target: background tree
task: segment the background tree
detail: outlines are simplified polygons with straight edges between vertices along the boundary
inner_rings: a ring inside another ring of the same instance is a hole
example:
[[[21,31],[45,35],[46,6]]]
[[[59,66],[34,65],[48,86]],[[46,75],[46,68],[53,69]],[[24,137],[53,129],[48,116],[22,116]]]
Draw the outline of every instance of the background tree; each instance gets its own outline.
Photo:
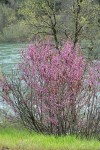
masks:
[[[83,52],[85,52],[85,56],[90,57],[93,59],[97,58],[94,56],[97,56],[99,58],[98,56],[100,56],[99,53],[99,46],[100,42],[98,40],[100,35],[99,34],[99,29],[98,24],[99,14],[100,6],[95,1],[87,0],[89,1],[85,0],[84,1],[80,0],[74,1],[75,0],[71,1],[67,1],[65,7],[62,8],[66,9],[66,15],[64,14],[62,18],[63,26],[63,33],[65,30],[65,34],[67,37],[67,33],[70,33],[70,35],[73,39],[74,43],[78,42],[76,41],[80,42],[83,48]],[[67,10],[66,8],[67,6]],[[85,41],[85,45],[84,43]],[[65,1],[64,2],[65,4]]]
[[[29,1],[24,1],[20,7],[20,9],[19,13],[23,15],[25,18],[26,24],[30,25],[31,35],[33,34],[33,36],[37,35],[41,37],[45,37],[47,35],[52,36],[55,42],[56,48],[57,46],[62,44],[62,40],[67,39],[70,33],[70,35],[74,42],[74,46],[78,41],[82,44],[83,50],[87,56],[91,54],[93,54],[92,60],[93,59],[97,58],[95,56],[99,55],[99,51],[98,49],[99,45],[99,41],[98,40],[100,35],[99,34],[99,26],[98,28],[99,22],[98,24],[100,6],[97,2],[89,0],[83,0],[85,1],[80,0],[74,1],[75,0],[69,1],[70,0],[65,1],[65,0],[60,1],[54,0],[44,0],[38,1],[27,0]],[[87,45],[86,43],[87,40]],[[88,51],[88,55],[87,54]]]
[[[24,1],[19,12],[25,16],[26,24],[27,22],[29,26],[30,24],[30,28],[32,31],[31,35],[32,33],[35,37],[35,35],[50,35],[52,36],[54,41],[55,41],[56,48],[58,48],[59,40],[58,41],[59,24],[58,22],[60,15],[60,3],[58,3],[57,4],[59,4],[59,7],[58,5],[56,6],[56,2],[55,0],[34,0],[34,2],[31,0],[27,0],[29,1]]]
[[[24,41],[28,38],[28,34],[29,30],[27,26],[25,25],[24,20],[21,19],[22,15],[21,17],[19,13],[18,15],[19,4],[20,6],[21,1],[18,1],[11,0],[7,1],[0,1],[0,42],[5,41],[5,42],[10,41]]]
[[[76,0],[50,0],[39,0],[35,1],[29,0],[28,1],[24,0],[19,1],[13,0],[2,0],[0,3],[1,7],[0,11],[0,29],[1,33],[0,37],[0,41],[17,41],[15,40],[22,41],[28,41],[35,38],[36,34],[37,35],[42,38],[44,38],[49,35],[50,36],[54,39],[56,47],[61,46],[62,42],[62,38],[63,40],[67,38],[69,33],[75,44],[78,41],[82,44],[83,50],[85,53],[85,55],[91,59],[95,59],[99,58],[99,38],[100,37],[99,32],[99,12],[100,6],[98,1],[84,0],[85,1],[80,0],[74,1]],[[10,23],[9,21],[10,18]]]

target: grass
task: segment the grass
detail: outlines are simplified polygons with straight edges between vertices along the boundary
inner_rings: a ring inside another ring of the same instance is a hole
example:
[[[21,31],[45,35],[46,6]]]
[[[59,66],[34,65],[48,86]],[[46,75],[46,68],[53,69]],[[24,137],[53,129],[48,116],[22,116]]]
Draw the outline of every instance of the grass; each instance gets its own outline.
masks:
[[[83,139],[75,138],[75,136],[56,137],[54,136],[45,135],[33,133],[29,133],[28,131],[24,130],[13,129],[9,128],[4,128],[6,129],[0,129],[0,150],[7,150],[5,149],[9,148],[9,150],[100,150],[100,143],[96,139],[86,140],[85,138]]]

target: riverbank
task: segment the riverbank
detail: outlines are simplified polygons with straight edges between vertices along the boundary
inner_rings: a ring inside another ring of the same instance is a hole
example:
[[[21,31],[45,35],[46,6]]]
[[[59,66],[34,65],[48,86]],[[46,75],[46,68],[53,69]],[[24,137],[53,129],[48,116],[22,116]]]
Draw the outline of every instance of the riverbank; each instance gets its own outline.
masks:
[[[100,144],[98,140],[90,139],[92,140],[81,139],[74,137],[76,136],[72,136],[58,137],[45,135],[33,133],[31,133],[24,129],[23,130],[7,128],[1,128],[0,131],[0,150],[7,150],[5,149],[14,150],[99,150],[100,148]]]

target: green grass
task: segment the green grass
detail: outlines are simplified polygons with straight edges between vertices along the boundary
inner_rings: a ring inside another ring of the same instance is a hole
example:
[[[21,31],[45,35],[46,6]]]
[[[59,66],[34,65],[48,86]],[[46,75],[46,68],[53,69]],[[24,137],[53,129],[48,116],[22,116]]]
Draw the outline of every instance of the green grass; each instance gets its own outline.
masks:
[[[45,135],[33,133],[29,133],[28,131],[24,130],[13,129],[9,128],[4,128],[6,129],[0,129],[0,150],[2,150],[2,147],[7,147],[11,150],[100,150],[100,142],[95,139],[90,140],[75,138],[75,136],[56,137],[54,136]]]

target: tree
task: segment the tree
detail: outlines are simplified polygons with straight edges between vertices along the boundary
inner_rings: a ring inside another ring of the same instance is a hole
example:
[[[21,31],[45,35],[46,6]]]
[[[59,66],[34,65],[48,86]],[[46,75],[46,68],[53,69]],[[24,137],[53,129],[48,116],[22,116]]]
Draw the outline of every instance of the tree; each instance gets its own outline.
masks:
[[[3,31],[4,27],[8,26],[10,24],[15,21],[15,15],[14,11],[10,8],[9,8],[4,5],[0,4],[0,30],[3,35]]]
[[[57,23],[59,18],[59,14],[60,8],[58,7],[56,7],[56,1],[54,0],[37,0],[31,1],[33,0],[27,0],[29,1],[24,1],[21,7],[20,8],[19,13],[20,13],[25,16],[26,23],[28,23],[33,32],[32,34],[35,35],[42,35],[40,34],[48,35],[52,35],[54,39],[56,47],[57,49],[59,44],[58,37],[58,26],[59,24]]]
[[[74,46],[74,44],[68,39],[64,46],[61,50],[56,49],[51,46],[50,41],[38,42],[30,46],[27,50],[22,52],[21,60],[19,64],[20,73],[17,77],[13,76],[10,81],[10,79],[4,76],[3,80],[1,81],[2,95],[4,101],[13,108],[13,109],[20,117],[23,122],[23,124],[29,128],[38,132],[60,135],[70,133],[68,134],[82,133],[92,136],[90,135],[97,133],[99,128],[99,120],[98,120],[100,116],[98,107],[99,101],[98,92],[100,92],[98,87],[99,87],[100,74],[99,67],[100,69],[100,64],[95,65],[93,69],[89,66],[88,67],[90,71],[86,70],[87,65],[81,53],[79,53],[80,49],[78,45]],[[91,121],[92,116],[96,120],[92,125]],[[93,128],[93,132],[89,129]]]
[[[38,0],[33,2],[32,0],[27,0],[29,1],[24,1],[20,7],[19,13],[24,16],[25,21],[30,27],[30,36],[34,38],[31,39],[35,39],[35,36],[39,36],[39,38],[44,38],[48,36],[53,37],[54,45],[55,43],[56,48],[59,48],[62,44],[62,39],[66,41],[69,35],[73,40],[74,44],[74,45],[78,42],[82,45],[83,49],[84,54],[85,52],[86,57],[88,57],[87,53],[88,51],[89,57],[89,58],[96,59],[97,59],[99,55],[98,53],[99,41],[98,43],[99,35],[99,21],[98,23],[99,18],[99,14],[100,6],[97,2],[89,0],[76,0],[78,1],[72,0],[61,0],[63,1],[57,0]],[[91,51],[91,46],[92,48],[92,52],[89,51]],[[86,40],[87,42],[89,44],[86,44]],[[92,57],[90,54],[92,53]],[[84,44],[85,41],[85,46]]]
[[[64,28],[63,29],[70,33],[74,40],[74,42],[76,42],[82,39],[82,40],[85,39],[90,39],[92,38],[93,40],[94,30],[97,33],[99,29],[97,26],[98,26],[98,17],[100,8],[98,4],[94,1],[88,0],[78,0],[74,1],[75,0],[71,1],[67,1],[64,9],[66,9],[67,6],[66,14],[66,18],[64,13],[64,18],[61,18],[67,21],[64,23],[64,20],[63,22],[64,24],[63,25]],[[73,28],[70,28],[71,27]]]

